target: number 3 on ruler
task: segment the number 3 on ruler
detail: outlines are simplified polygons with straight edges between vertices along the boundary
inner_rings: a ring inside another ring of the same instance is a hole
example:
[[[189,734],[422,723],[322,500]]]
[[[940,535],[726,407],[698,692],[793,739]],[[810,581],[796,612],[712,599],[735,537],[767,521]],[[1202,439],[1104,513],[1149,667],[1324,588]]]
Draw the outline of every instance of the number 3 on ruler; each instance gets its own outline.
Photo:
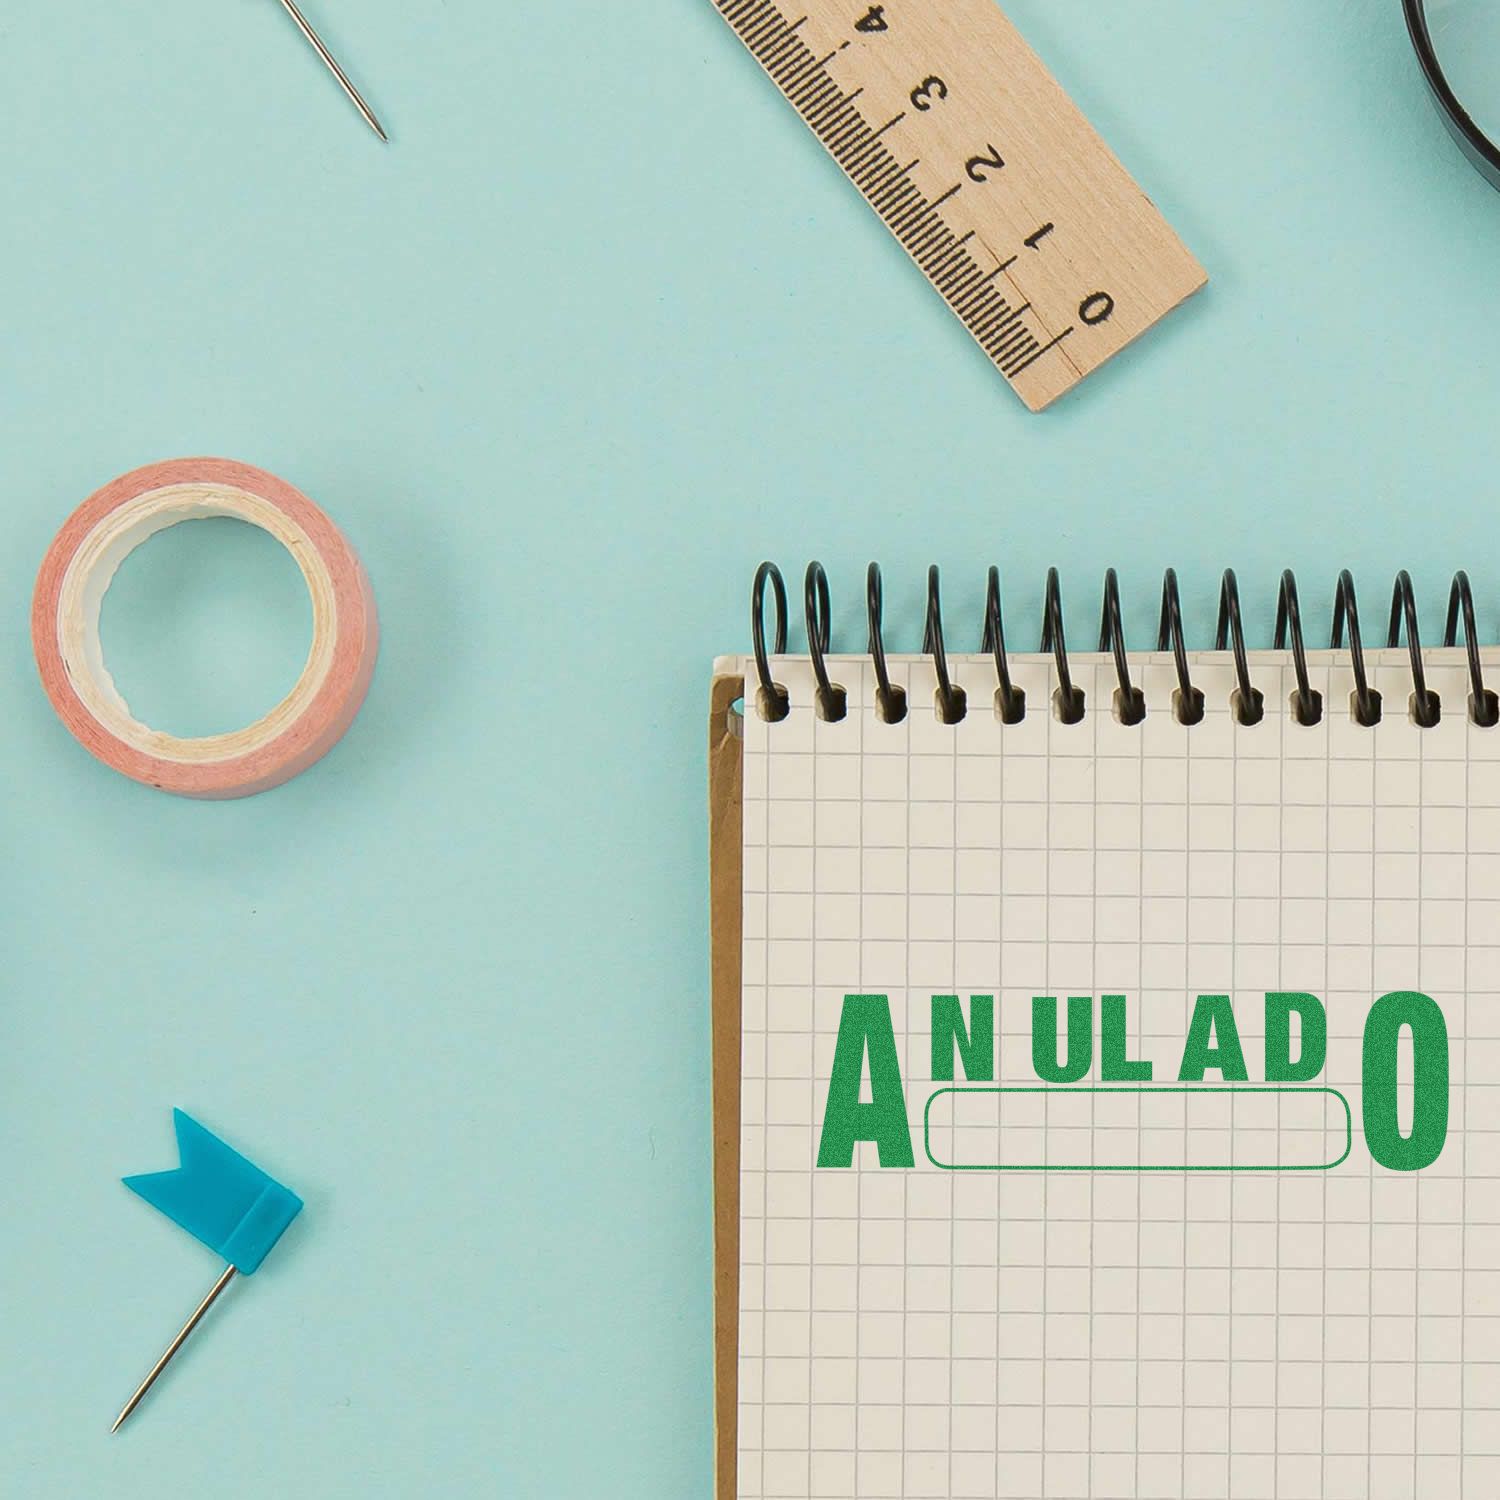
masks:
[[[933,106],[934,101],[946,100],[948,96],[948,86],[942,78],[934,75],[928,77],[910,92],[910,102],[915,109],[921,112],[929,111]]]

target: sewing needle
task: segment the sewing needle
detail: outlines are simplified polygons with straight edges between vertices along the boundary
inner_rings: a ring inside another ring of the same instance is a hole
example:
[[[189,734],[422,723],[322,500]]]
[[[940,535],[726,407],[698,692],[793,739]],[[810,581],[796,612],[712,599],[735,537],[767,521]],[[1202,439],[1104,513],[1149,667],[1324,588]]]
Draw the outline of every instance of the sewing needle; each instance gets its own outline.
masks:
[[[382,141],[387,142],[388,138],[378,119],[293,0],[281,0],[282,5],[309,43],[313,47],[367,123]]]
[[[197,1326],[212,1305],[237,1274],[237,1267],[229,1265],[214,1287],[195,1311],[124,1407],[110,1430],[116,1433],[134,1411]]]

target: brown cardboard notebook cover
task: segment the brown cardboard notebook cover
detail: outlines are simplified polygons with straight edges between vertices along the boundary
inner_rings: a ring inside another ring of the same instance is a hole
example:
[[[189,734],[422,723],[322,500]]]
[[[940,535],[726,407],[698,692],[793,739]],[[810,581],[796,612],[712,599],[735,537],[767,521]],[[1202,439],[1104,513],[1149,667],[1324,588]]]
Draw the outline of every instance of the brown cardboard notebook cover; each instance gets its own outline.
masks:
[[[741,1047],[742,818],[742,739],[730,726],[730,706],[744,694],[742,676],[714,676],[709,722],[709,785],[711,901],[712,1110],[713,1114],[714,1254],[715,1500],[736,1500],[737,1344],[739,1233],[739,1126]]]

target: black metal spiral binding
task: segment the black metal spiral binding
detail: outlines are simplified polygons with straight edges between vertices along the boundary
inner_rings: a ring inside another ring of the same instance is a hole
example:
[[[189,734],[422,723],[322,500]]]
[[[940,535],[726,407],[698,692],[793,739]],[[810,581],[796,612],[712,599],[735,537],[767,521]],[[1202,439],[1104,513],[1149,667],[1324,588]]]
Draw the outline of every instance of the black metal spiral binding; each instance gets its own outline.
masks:
[[[892,724],[902,722],[907,712],[905,689],[891,683],[888,672],[882,632],[883,594],[881,568],[873,561],[868,565],[866,595],[868,627],[868,650],[872,657],[877,686],[876,691],[878,712],[883,721]]]
[[[1128,667],[1127,647],[1122,623],[1117,574],[1115,568],[1107,568],[1105,576],[1099,642],[1099,652],[1111,651],[1119,684],[1115,699],[1116,711],[1122,723],[1132,725],[1142,722],[1146,714],[1144,694],[1130,682]]]
[[[1443,645],[1450,648],[1456,644],[1456,631],[1461,610],[1471,688],[1469,699],[1470,718],[1479,727],[1495,727],[1500,721],[1500,697],[1484,687],[1477,639],[1474,604],[1469,580],[1465,571],[1459,570],[1454,577],[1449,597]]]
[[[752,630],[759,716],[771,722],[786,718],[791,706],[789,691],[772,676],[771,657],[786,651],[788,620],[787,594],[781,571],[768,560],[757,569],[752,590]],[[809,563],[804,580],[804,610],[817,716],[833,722],[847,717],[847,692],[828,672],[832,616],[829,581],[820,562]],[[1395,578],[1386,648],[1399,648],[1404,633],[1411,677],[1410,715],[1414,724],[1427,729],[1441,722],[1441,699],[1427,683],[1414,586],[1404,569]],[[1462,623],[1469,678],[1468,717],[1479,728],[1500,727],[1500,696],[1484,686],[1472,588],[1465,572],[1457,572],[1450,588],[1442,646],[1453,649]],[[1264,698],[1252,683],[1236,575],[1226,568],[1221,581],[1214,650],[1231,651],[1236,681],[1229,706],[1239,724],[1250,729],[1264,720]],[[1331,650],[1342,651],[1347,626],[1349,667],[1354,682],[1349,713],[1362,726],[1380,723],[1383,699],[1368,678],[1353,576],[1346,569],[1339,574],[1330,633]],[[1292,716],[1300,725],[1316,725],[1323,717],[1323,696],[1312,686],[1295,576],[1289,568],[1281,574],[1274,628],[1274,649],[1290,651],[1297,684],[1291,700]],[[1174,717],[1187,727],[1202,722],[1207,710],[1204,693],[1193,685],[1177,575],[1168,567],[1163,582],[1155,649],[1171,652],[1178,684],[1172,695]],[[1113,695],[1115,714],[1124,724],[1139,725],[1148,713],[1144,692],[1132,682],[1116,570],[1105,575],[1098,651],[1110,655],[1119,686]],[[1047,573],[1040,650],[1053,656],[1057,681],[1052,703],[1058,720],[1074,725],[1086,717],[1085,693],[1072,678],[1064,631],[1060,580],[1056,567]],[[1027,715],[1026,693],[1012,679],[1004,631],[998,567],[988,568],[981,651],[993,657],[996,675],[994,715],[1003,724],[1019,724]],[[942,722],[955,725],[967,716],[967,693],[950,674],[942,616],[938,567],[929,567],[923,652],[931,657],[936,680],[935,711]],[[891,681],[883,636],[881,568],[871,561],[866,578],[868,645],[876,682],[876,709],[882,722],[899,723],[908,714],[907,691]],[[765,610],[768,585],[774,600],[775,622],[770,649],[767,645]]]
[[[817,709],[821,718],[831,721],[843,720],[847,711],[847,694],[843,687],[830,681],[825,658],[831,640],[831,602],[826,573],[820,562],[812,561],[806,570],[804,589],[804,609],[809,652],[817,684]]]
[[[1286,650],[1288,633],[1298,685],[1292,701],[1293,713],[1298,723],[1305,726],[1316,725],[1322,718],[1322,695],[1310,686],[1296,581],[1292,570],[1286,569],[1281,576],[1273,641],[1274,650]]]
[[[995,698],[997,714],[1003,724],[1017,724],[1024,718],[1026,710],[1025,692],[1012,684],[1005,644],[1000,596],[998,568],[992,565],[988,570],[984,628],[980,651],[993,652],[998,682]]]
[[[1344,625],[1347,618],[1352,671],[1355,679],[1355,691],[1353,696],[1354,716],[1357,722],[1367,727],[1375,725],[1382,717],[1382,694],[1369,687],[1364,661],[1362,639],[1359,625],[1353,577],[1349,569],[1340,572],[1336,594],[1330,644],[1333,649],[1341,649]]]
[[[1392,649],[1399,645],[1403,621],[1405,626],[1413,684],[1411,712],[1414,721],[1421,727],[1433,727],[1440,721],[1441,707],[1439,695],[1427,688],[1418,633],[1417,613],[1410,573],[1403,569],[1398,572],[1394,586],[1387,644]]]
[[[1242,621],[1236,575],[1232,569],[1226,569],[1222,579],[1214,648],[1222,652],[1228,643],[1232,649],[1238,685],[1235,691],[1233,707],[1240,723],[1249,727],[1259,723],[1264,716],[1264,696],[1252,686],[1249,674],[1248,657]]]
[[[759,682],[758,705],[761,716],[773,722],[783,720],[790,711],[789,696],[785,688],[774,682],[771,674],[764,633],[764,604],[765,586],[768,580],[772,585],[776,608],[776,621],[773,652],[778,655],[785,653],[787,636],[787,596],[780,569],[773,562],[763,561],[756,572],[752,590],[752,641]]]
[[[939,568],[934,564],[928,569],[926,625],[922,650],[932,656],[938,683],[937,698],[940,716],[945,725],[959,723],[966,715],[966,695],[964,689],[951,683],[947,667],[939,591]]]
[[[1054,698],[1058,716],[1062,723],[1075,724],[1082,720],[1086,711],[1085,693],[1072,682],[1065,641],[1058,569],[1054,567],[1048,569],[1040,647],[1041,652],[1053,651],[1058,682]]]
[[[1181,724],[1192,725],[1201,722],[1205,713],[1204,693],[1193,687],[1190,678],[1177,577],[1173,568],[1169,567],[1165,570],[1157,642],[1157,651],[1172,650],[1179,685],[1175,695],[1175,714]]]

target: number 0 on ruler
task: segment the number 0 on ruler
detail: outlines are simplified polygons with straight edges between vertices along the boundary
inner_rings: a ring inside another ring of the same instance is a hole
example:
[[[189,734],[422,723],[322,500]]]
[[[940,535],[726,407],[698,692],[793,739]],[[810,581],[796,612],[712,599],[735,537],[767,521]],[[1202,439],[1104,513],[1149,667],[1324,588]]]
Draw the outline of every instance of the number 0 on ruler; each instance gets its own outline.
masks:
[[[1046,406],[1204,284],[1207,274],[991,0],[713,0],[718,9],[1032,411]]]

